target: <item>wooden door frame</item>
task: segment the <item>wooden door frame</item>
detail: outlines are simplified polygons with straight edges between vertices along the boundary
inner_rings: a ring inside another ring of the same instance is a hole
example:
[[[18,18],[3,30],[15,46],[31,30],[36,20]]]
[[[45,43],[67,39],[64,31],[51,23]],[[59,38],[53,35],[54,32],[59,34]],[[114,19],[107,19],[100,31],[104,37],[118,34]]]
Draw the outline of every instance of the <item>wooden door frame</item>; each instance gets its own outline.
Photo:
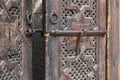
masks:
[[[119,42],[119,19],[118,21],[119,13],[118,15],[119,11],[119,0],[108,0],[107,3],[108,4],[107,7],[108,8],[107,11],[107,16],[108,14],[107,19],[107,32],[108,30],[107,39],[107,80],[119,80],[118,77],[119,73],[118,75],[118,65],[119,61],[120,61],[118,57],[119,55],[119,44],[118,46]]]

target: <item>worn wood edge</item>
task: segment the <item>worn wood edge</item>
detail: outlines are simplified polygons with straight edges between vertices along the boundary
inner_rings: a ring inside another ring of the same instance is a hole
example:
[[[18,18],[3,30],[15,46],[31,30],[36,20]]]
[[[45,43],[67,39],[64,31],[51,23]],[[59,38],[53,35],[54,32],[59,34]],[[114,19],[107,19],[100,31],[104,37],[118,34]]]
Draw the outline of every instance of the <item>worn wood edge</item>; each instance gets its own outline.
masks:
[[[32,53],[31,40],[30,41],[30,42],[25,40],[28,38],[24,39],[23,47],[23,51],[21,52],[23,52],[22,59],[23,57],[22,62],[23,62],[22,65],[23,69],[23,73],[22,80],[32,80]],[[22,21],[23,21],[22,25],[25,30],[26,26],[26,11],[32,9],[30,6],[27,6],[31,3],[27,4],[29,3],[26,3],[33,0],[29,0],[25,1],[27,0],[22,0],[22,17],[23,17]],[[24,31],[23,30],[23,32],[24,32]],[[28,42],[28,43],[27,44],[27,42]],[[29,45],[29,43],[30,43],[30,44]]]
[[[60,54],[58,53],[60,48],[58,48],[59,46],[57,45],[61,43],[57,42],[59,41],[59,38],[50,36],[49,33],[49,31],[53,30],[51,29],[59,28],[60,24],[59,26],[59,20],[58,23],[54,24],[50,22],[50,16],[52,11],[55,10],[57,15],[58,15],[58,19],[60,17],[59,12],[60,14],[60,6],[59,8],[60,4],[60,0],[55,0],[57,1],[51,0],[45,0],[45,6],[46,4],[45,8],[46,12],[45,10],[45,21],[46,21],[44,25],[45,29],[44,27],[44,36],[46,36],[46,46],[45,55],[46,53],[45,60],[46,58],[45,65],[46,65],[45,68],[46,68],[45,72],[46,72],[45,76],[45,80],[55,80],[59,79],[60,75],[60,63],[59,65],[60,61],[59,63],[60,59],[59,58]],[[56,45],[52,47],[51,47],[52,45]]]
[[[118,11],[118,5],[119,7],[118,2],[120,0],[116,0],[112,1],[114,0],[109,0],[110,2],[110,15],[111,19],[110,24],[110,31],[109,36],[110,36],[109,40],[110,38],[109,43],[109,48],[110,46],[109,51],[109,61],[110,59],[109,63],[110,61],[109,66],[110,68],[109,69],[110,75],[109,80],[119,80],[118,77],[118,56],[119,50],[118,46],[119,40],[119,31],[118,27],[119,29],[118,24],[118,16],[119,18],[118,13],[119,9]]]
[[[118,60],[119,64],[118,62],[118,80],[120,80],[120,21],[119,23],[119,49]],[[120,0],[119,1],[119,22],[120,20]]]
[[[107,7],[107,80],[110,80],[110,73],[111,75],[110,68],[110,43],[109,45],[110,41],[110,28],[111,28],[110,24],[111,20],[110,11],[110,0],[108,0],[107,3],[108,4]]]
[[[97,80],[106,80],[106,36],[102,37],[100,37],[99,40],[99,44],[98,42],[99,46],[99,58],[98,56],[99,60],[98,63],[99,67],[98,74],[99,79]],[[106,30],[106,20],[107,22],[106,15],[106,1],[108,0],[98,0],[98,6],[97,10],[98,14],[97,12],[97,19],[98,17],[97,23],[100,28],[100,29],[105,30]]]

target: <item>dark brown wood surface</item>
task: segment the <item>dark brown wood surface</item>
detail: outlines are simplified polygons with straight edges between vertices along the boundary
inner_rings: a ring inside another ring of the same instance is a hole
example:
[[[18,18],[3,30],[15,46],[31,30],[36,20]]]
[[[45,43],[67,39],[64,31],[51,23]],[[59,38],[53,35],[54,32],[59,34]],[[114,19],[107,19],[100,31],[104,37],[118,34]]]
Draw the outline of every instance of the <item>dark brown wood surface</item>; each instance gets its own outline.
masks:
[[[99,30],[107,31],[106,30],[106,19],[107,21],[106,12],[106,0],[97,0],[95,3],[94,0],[88,0],[88,4],[84,6],[82,3],[82,2],[77,2],[70,0],[47,0],[46,3],[46,31],[48,34],[47,43],[46,62],[46,79],[52,80],[56,80],[58,79],[63,80],[61,79],[70,80],[81,79],[85,79],[85,77],[81,77],[75,78],[78,76],[82,76],[82,74],[80,75],[81,72],[74,71],[74,75],[71,70],[74,70],[75,68],[71,63],[73,60],[76,65],[82,65],[86,64],[83,62],[88,62],[87,67],[89,68],[90,72],[87,73],[87,80],[91,78],[92,79],[102,80],[106,80],[106,65],[107,67],[106,62],[106,37],[105,35],[101,36],[98,36],[96,32],[96,35],[94,35],[94,30],[99,32]],[[82,51],[86,50],[93,49],[91,45],[92,41],[90,40],[95,39],[96,41],[96,48],[95,52],[96,52],[95,60],[96,60],[95,64],[91,65],[92,57],[92,55],[87,55]],[[91,17],[97,22],[94,24],[90,24],[92,23],[92,19],[90,17],[88,18],[87,19],[84,13],[86,10],[91,11],[92,11],[93,5],[96,4],[97,10],[96,8],[96,13],[90,15],[96,15],[96,18]],[[98,65],[98,70],[95,72],[96,76],[96,77],[93,78],[94,72],[92,71],[92,67],[93,67],[97,68]],[[74,52],[73,52],[72,56],[69,56],[68,54],[73,51],[76,51],[74,56]],[[87,34],[84,35],[85,32],[88,33],[93,31],[93,34],[90,33],[88,38]],[[77,62],[77,59],[83,60],[81,63]],[[64,47],[62,42],[63,42],[67,43],[64,45]],[[66,55],[64,58],[62,54],[64,54]],[[81,5],[83,7],[82,8],[79,6],[77,5]],[[76,67],[79,71],[80,66],[78,68]],[[85,72],[83,68],[83,73]],[[83,0],[83,2],[85,4],[84,2]],[[64,62],[65,60],[65,64]]]
[[[119,0],[42,0],[0,0],[0,80],[80,80],[119,80],[119,62],[119,45],[118,47],[119,39],[119,29],[118,25],[119,21],[118,19],[119,15],[118,13],[119,9]]]

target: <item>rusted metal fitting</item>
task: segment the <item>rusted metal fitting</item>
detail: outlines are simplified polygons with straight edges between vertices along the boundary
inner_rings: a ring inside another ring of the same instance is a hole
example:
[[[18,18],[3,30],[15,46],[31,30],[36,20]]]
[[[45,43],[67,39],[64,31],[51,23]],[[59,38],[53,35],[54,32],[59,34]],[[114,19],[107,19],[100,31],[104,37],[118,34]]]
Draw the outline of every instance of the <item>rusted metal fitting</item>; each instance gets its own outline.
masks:
[[[51,14],[50,15],[50,20],[52,24],[56,24],[59,20],[58,16],[55,10],[52,10]]]
[[[70,31],[57,30],[52,30],[50,33],[50,35],[55,36],[79,36],[77,35],[84,36],[102,36],[107,33],[106,32],[106,31],[101,30],[97,31],[82,31],[84,30],[80,31],[74,31],[68,30]]]
[[[27,29],[25,32],[27,38],[31,38],[33,33],[33,30],[31,29]]]
[[[31,14],[28,10],[26,13],[26,23],[29,27],[32,23],[32,12]]]

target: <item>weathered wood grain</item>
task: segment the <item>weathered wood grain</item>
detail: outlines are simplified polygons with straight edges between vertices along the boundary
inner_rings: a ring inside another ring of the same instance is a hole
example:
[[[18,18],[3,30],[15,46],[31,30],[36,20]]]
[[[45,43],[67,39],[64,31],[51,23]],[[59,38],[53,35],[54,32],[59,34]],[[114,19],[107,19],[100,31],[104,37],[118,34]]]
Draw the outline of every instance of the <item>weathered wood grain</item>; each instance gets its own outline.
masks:
[[[110,67],[110,43],[109,45],[110,41],[110,33],[111,25],[110,27],[111,23],[110,25],[111,21],[110,10],[110,1],[107,1],[107,5],[108,3],[107,8],[108,6],[107,11],[107,80],[110,80],[110,72],[111,74]]]
[[[109,43],[108,42],[109,46],[108,52],[109,56],[108,54],[109,63],[108,61],[109,69],[109,71],[107,72],[111,73],[107,76],[109,76],[108,79],[109,80],[119,80],[118,77],[118,64],[119,62],[118,61],[119,57],[118,59],[119,50],[118,46],[119,40],[119,28],[118,24],[119,26],[118,21],[119,15],[118,17],[119,13],[118,15],[119,11],[119,2],[118,1],[120,0],[116,0],[112,1],[114,0],[109,0],[109,4],[110,14],[110,22],[109,26],[110,28],[108,41]]]
[[[25,41],[24,39],[23,48],[23,68],[24,72],[23,73],[22,80],[32,80],[32,47],[31,36],[29,34],[29,30],[31,29],[31,25],[30,21],[29,23],[30,19],[26,17],[30,16],[28,15],[32,13],[32,5],[31,7],[32,3],[32,0],[22,0],[22,9],[23,13],[22,11],[23,22],[23,26],[22,24],[23,28],[22,33],[24,33]],[[28,32],[27,34],[25,33]]]
[[[103,37],[98,38],[101,40],[97,43],[99,43],[99,63],[98,61],[99,65],[99,70],[98,74],[99,72],[98,78],[99,76],[99,80],[106,80],[106,37],[105,36]],[[98,0],[97,2],[98,2],[97,6],[98,4],[98,9],[97,9],[98,11],[97,16],[98,14],[97,18],[98,17],[97,23],[98,21],[98,26],[102,29],[106,29],[106,0]]]
[[[120,80],[120,0],[119,1],[119,46],[118,59],[118,80]]]

